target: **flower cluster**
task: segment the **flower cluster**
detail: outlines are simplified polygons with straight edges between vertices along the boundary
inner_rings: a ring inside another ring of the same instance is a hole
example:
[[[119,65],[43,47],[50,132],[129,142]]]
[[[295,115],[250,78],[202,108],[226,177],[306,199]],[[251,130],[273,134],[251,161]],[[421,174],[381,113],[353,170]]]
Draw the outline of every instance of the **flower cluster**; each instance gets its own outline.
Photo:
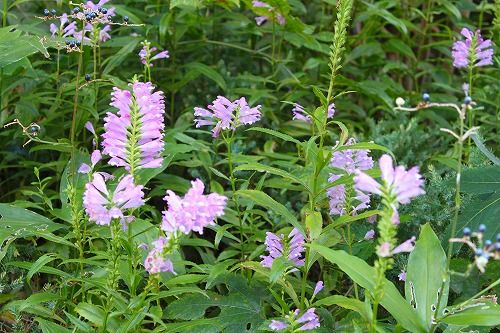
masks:
[[[500,234],[496,234],[496,241],[495,243],[488,239],[484,240],[484,232],[486,231],[486,227],[484,224],[480,224],[476,232],[472,232],[472,230],[467,227],[463,229],[463,238],[453,238],[448,241],[453,242],[457,242],[466,244],[474,253],[474,262],[476,266],[480,272],[484,273],[487,265],[490,259],[500,260]]]
[[[285,17],[280,13],[273,7],[264,1],[254,0],[252,2],[253,7],[258,9],[261,8],[265,9],[268,13],[264,15],[262,15],[255,17],[256,24],[260,26],[269,20],[273,19],[273,18],[277,21],[279,25],[285,25],[286,21]]]
[[[315,308],[310,308],[301,315],[299,317],[300,311],[297,309],[288,315],[285,316],[286,321],[276,320],[272,320],[269,326],[270,329],[274,331],[282,331],[291,327],[295,332],[295,330],[302,331],[312,330],[316,328],[320,327],[319,317],[315,312]]]
[[[260,105],[251,108],[247,103],[245,98],[243,97],[234,101],[231,101],[225,97],[219,96],[211,104],[207,106],[207,109],[198,107],[194,107],[194,116],[199,117],[194,120],[197,128],[209,125],[214,125],[216,126],[212,129],[213,137],[219,137],[221,130],[229,129],[234,130],[241,125],[246,125],[254,123],[261,119]]]
[[[275,259],[279,257],[285,257],[296,266],[304,266],[304,260],[302,256],[304,250],[304,238],[300,231],[296,227],[289,233],[287,240],[283,234],[278,235],[267,231],[265,241],[266,249],[269,255],[265,256],[261,256],[262,261],[261,262],[262,266],[271,268]]]
[[[143,186],[134,184],[132,176],[128,175],[121,178],[118,184],[112,193],[107,188],[106,181],[111,177],[104,173],[95,172],[92,181],[86,184],[83,199],[83,206],[90,220],[100,225],[109,225],[112,219],[119,219],[124,226],[134,218],[130,216],[125,215],[125,210],[132,208],[138,208],[144,204],[144,200]]]
[[[161,91],[154,92],[154,86],[150,83],[134,82],[132,86],[132,92],[115,88],[112,94],[112,101],[111,105],[118,109],[118,114],[108,112],[105,121],[103,139],[103,153],[110,156],[109,164],[115,166],[123,166],[128,170],[138,168],[153,168],[160,167],[163,161],[161,154],[164,148],[163,136],[164,120],[164,97]]]
[[[168,238],[164,237],[160,237],[160,238],[153,242],[153,248],[148,254],[143,265],[148,273],[153,274],[164,272],[170,272],[175,274],[172,261],[167,257],[170,247],[170,243]]]
[[[153,54],[157,51],[157,47],[151,47],[150,43],[147,41],[142,42],[143,47],[139,53],[138,54],[141,60],[142,64],[148,67],[152,67],[153,66],[152,61],[165,58],[169,58],[169,52],[166,50],[156,53],[158,54]]]
[[[301,105],[297,103],[293,103],[294,107],[292,108],[293,118],[291,119],[302,121],[307,123],[311,123],[312,121],[311,117],[305,110],[302,105]],[[335,103],[330,103],[327,109],[327,118],[329,119],[333,117],[335,113]]]
[[[77,27],[76,26],[76,22],[69,22],[68,15],[65,13],[63,13],[60,18],[60,23],[59,28],[56,24],[52,23],[50,25],[50,31],[52,35],[52,37],[69,37],[74,36]]]
[[[354,179],[355,183],[355,188],[359,190],[379,195],[386,194],[393,198],[398,202],[402,204],[406,204],[410,202],[410,199],[420,195],[425,194],[423,187],[424,182],[419,173],[419,167],[414,167],[408,170],[407,170],[402,166],[393,167],[393,163],[392,159],[389,155],[385,154],[380,158],[379,163],[382,175],[383,184],[378,183],[374,178],[357,169]]]
[[[355,214],[359,211],[369,207],[370,196],[357,189],[353,189],[347,185],[342,184],[331,187],[327,192],[330,202],[330,213],[333,215],[343,215],[347,213]],[[370,151],[362,149],[346,149],[348,150],[336,151],[332,154],[331,163],[332,167],[343,171],[349,175],[355,174],[359,170],[370,170],[373,166],[373,160],[369,155]],[[329,178],[329,182],[334,182],[342,177],[340,175],[332,173]],[[356,143],[355,139],[351,138],[346,142],[346,146],[352,145]],[[356,200],[352,203],[351,197]],[[354,191],[352,195],[351,192]]]
[[[475,33],[465,27],[461,31],[461,35],[465,37],[465,41],[456,41],[453,45],[452,51],[453,65],[457,68],[462,68],[471,66],[474,67],[484,66],[493,64],[493,56],[492,41],[488,39],[484,40],[481,35],[480,31],[478,29]]]
[[[173,192],[168,190],[164,199],[168,205],[168,209],[163,212],[163,216],[161,228],[169,234],[174,233],[178,231],[182,233],[187,234],[192,231],[203,235],[203,228],[214,223],[215,219],[223,215],[224,209],[227,201],[227,197],[214,193],[204,195],[204,185],[201,180],[197,179],[191,182],[192,186],[188,191],[183,198],[180,197]]]

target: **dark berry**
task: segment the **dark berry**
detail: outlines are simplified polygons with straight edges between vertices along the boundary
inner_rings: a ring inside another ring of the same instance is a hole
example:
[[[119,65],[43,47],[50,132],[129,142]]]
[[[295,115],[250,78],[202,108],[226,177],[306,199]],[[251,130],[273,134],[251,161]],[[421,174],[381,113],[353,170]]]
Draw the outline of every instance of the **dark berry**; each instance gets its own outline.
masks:
[[[71,41],[70,40],[66,40],[65,43],[65,44],[69,46],[71,43]]]
[[[56,15],[57,11],[54,9],[52,9],[51,12],[52,15]]]
[[[100,11],[102,14],[107,14],[107,9],[103,7],[102,8],[101,6]]]
[[[81,45],[81,41],[77,40],[76,39],[75,44],[76,46],[80,46]]]
[[[85,81],[90,81],[91,79],[91,78],[90,74],[85,74]]]
[[[44,9],[44,11],[43,11],[45,16],[49,16],[50,15],[50,11],[48,9]]]
[[[90,15],[93,19],[97,17],[97,14],[95,12],[91,12]]]
[[[480,224],[478,228],[478,230],[480,233],[484,233],[486,230],[486,226],[484,224]]]
[[[466,96],[464,99],[464,104],[469,105],[472,101],[471,97],[470,96]]]
[[[128,22],[129,21],[129,17],[128,16],[124,16],[123,19],[124,22]]]
[[[492,241],[490,240],[486,240],[485,242],[485,246],[489,247],[490,246],[492,245]]]
[[[495,249],[496,251],[500,251],[500,242],[497,242],[495,245]]]
[[[39,127],[35,125],[32,125],[29,129],[30,133],[34,134],[38,133],[39,129]]]
[[[500,242],[500,233],[496,235],[496,241],[499,242]]]
[[[91,21],[92,20],[92,16],[90,14],[86,14],[85,18],[86,18],[87,21]]]
[[[71,41],[70,44],[71,47],[76,47],[76,41]]]
[[[470,236],[471,234],[471,229],[467,227],[463,229],[463,235],[466,236]]]
[[[428,102],[430,99],[430,95],[427,93],[423,93],[422,97],[423,101]]]
[[[80,12],[80,8],[79,7],[75,7],[75,9],[74,7],[72,11],[74,15],[75,14],[76,14]]]
[[[479,249],[477,249],[475,253],[476,257],[477,255],[478,257],[483,255],[484,254],[483,250]]]

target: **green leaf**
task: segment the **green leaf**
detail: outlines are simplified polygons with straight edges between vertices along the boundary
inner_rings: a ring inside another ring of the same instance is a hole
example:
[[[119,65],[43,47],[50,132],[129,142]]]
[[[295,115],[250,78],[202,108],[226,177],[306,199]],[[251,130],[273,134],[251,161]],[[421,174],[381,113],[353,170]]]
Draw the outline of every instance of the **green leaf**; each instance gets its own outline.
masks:
[[[283,275],[287,269],[289,266],[290,268],[290,263],[285,256],[281,256],[273,260],[269,278],[271,283],[276,283]]]
[[[248,285],[247,281],[244,277],[233,275],[229,275],[226,285],[229,291],[227,295],[221,295],[213,293],[209,293],[210,299],[198,294],[186,296],[169,304],[166,310],[166,318],[188,321],[191,324],[179,323],[175,325],[176,329],[170,332],[186,332],[186,327],[195,328],[197,332],[251,333],[257,332],[259,325],[263,322],[261,304],[266,294],[264,289],[252,284]],[[207,310],[212,307],[218,307],[220,310],[220,314],[209,320],[200,318],[204,317]]]
[[[493,154],[484,144],[483,142],[477,134],[472,134],[471,137],[478,148],[488,159],[496,165],[500,165],[500,159]]]
[[[371,311],[367,311],[366,304],[359,300],[354,299],[339,295],[332,295],[317,301],[314,304],[314,306],[328,306],[335,305],[351,310],[358,312],[366,321],[369,321],[372,316]]]
[[[247,164],[241,165],[235,168],[234,171],[246,171],[250,170],[251,171],[266,172],[286,178],[302,185],[309,193],[310,190],[306,183],[300,178],[290,173],[277,168],[276,168],[262,164],[256,163],[249,163]]]
[[[117,52],[109,57],[102,63],[106,65],[104,68],[103,74],[108,74],[114,69],[122,64],[125,60],[134,50],[139,42],[139,39],[134,38],[124,46]]]
[[[52,322],[43,319],[36,316],[35,320],[39,323],[40,329],[41,329],[43,333],[71,333],[72,331]]]
[[[19,61],[35,53],[40,52],[44,54],[48,59],[49,55],[44,45],[40,41],[39,37],[25,35],[21,36],[19,30],[16,30],[11,26],[0,29],[0,69]]]
[[[49,254],[45,254],[38,258],[33,264],[29,270],[26,277],[27,282],[30,283],[30,281],[33,275],[40,271],[41,268],[50,262],[56,259],[56,255],[51,253]]]
[[[415,304],[415,310],[424,323],[426,323],[427,330],[431,330],[433,318],[447,305],[449,282],[443,285],[443,281],[448,281],[446,269],[446,255],[437,237],[429,224],[425,224],[422,229],[418,240],[414,249],[411,253],[408,260],[407,278],[405,284],[405,292],[406,298],[412,305]],[[439,306],[437,306],[437,301],[439,296],[439,292],[443,292]]]
[[[375,269],[359,258],[348,254],[344,251],[340,250],[333,250],[318,244],[312,243],[310,246],[327,260],[338,265],[341,270],[348,274],[351,279],[362,287],[366,289],[372,294],[375,290]],[[414,310],[399,293],[393,283],[386,279],[384,283],[384,295],[380,303],[404,328],[413,333],[427,333],[425,326]]]
[[[486,167],[482,167],[464,170],[464,171],[461,177],[461,191],[464,192],[474,194],[490,193],[495,192],[500,192],[500,166],[490,166]]]
[[[233,195],[239,196],[250,199],[252,201],[256,204],[270,209],[281,216],[289,223],[298,229],[305,235],[304,229],[293,214],[284,206],[276,201],[264,192],[257,190],[239,190]]]
[[[87,320],[94,324],[98,327],[102,327],[104,323],[105,315],[105,313],[99,306],[92,304],[82,302],[78,304],[75,308],[75,310],[79,315],[83,317]]]
[[[249,131],[255,131],[265,133],[276,137],[286,141],[292,142],[297,144],[301,144],[302,143],[298,140],[289,135],[280,132],[275,130],[265,128],[257,127],[252,127],[246,130]]]
[[[212,80],[225,92],[227,88],[226,83],[224,79],[217,71],[210,67],[204,64],[196,62],[192,62],[187,65],[188,69],[201,74]]]
[[[202,3],[201,0],[171,0],[170,3],[170,9],[172,9],[176,7],[185,7],[195,9],[201,6]]]
[[[317,239],[321,234],[322,230],[323,223],[322,216],[320,212],[314,211],[316,212],[306,212],[306,216],[305,220],[306,226],[309,236],[310,239],[313,240]]]
[[[471,326],[487,326],[494,327],[500,325],[500,305],[487,301],[483,302],[479,302],[471,305],[464,310],[459,310],[454,313],[447,316],[439,320],[439,321],[449,324]]]

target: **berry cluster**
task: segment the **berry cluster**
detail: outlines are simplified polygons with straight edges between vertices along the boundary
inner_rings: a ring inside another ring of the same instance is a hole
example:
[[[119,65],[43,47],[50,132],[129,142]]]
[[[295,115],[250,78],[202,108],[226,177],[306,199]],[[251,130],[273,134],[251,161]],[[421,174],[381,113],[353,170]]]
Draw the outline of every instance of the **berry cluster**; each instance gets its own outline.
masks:
[[[486,230],[486,226],[482,224],[478,227],[477,231],[473,232],[470,228],[467,227],[463,229],[463,238],[454,238],[450,239],[450,242],[456,242],[463,243],[469,246],[474,253],[475,259],[475,264],[480,271],[484,273],[486,266],[490,259],[500,260],[500,234],[496,234],[496,243],[488,239],[484,239],[484,234]]]

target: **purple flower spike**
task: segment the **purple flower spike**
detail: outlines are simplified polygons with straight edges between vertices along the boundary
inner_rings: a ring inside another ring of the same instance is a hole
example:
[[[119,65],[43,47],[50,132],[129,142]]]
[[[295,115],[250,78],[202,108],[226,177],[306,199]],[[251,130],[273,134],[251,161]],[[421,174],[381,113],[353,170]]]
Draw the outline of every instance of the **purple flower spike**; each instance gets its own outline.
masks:
[[[261,119],[260,105],[252,108],[247,103],[245,98],[242,98],[232,101],[223,96],[219,96],[206,109],[198,107],[194,107],[194,114],[197,118],[194,120],[196,127],[216,125],[212,130],[213,137],[219,137],[221,130],[229,129],[234,130],[239,126],[252,124]]]
[[[369,156],[370,150],[360,149],[346,149],[348,150],[336,151],[332,154],[331,162],[331,166],[335,168],[341,169],[349,174],[353,174],[357,170],[368,170],[372,168],[374,164],[373,159]],[[356,140],[354,138],[350,138],[344,145],[348,146],[356,144]]]
[[[144,200],[143,186],[134,184],[132,176],[128,175],[121,178],[113,193],[110,193],[106,184],[105,174],[96,172],[93,176],[93,180],[86,184],[83,199],[83,204],[90,221],[100,225],[109,225],[113,218],[119,219],[123,225],[129,220],[128,216],[124,215],[124,210],[132,208],[138,208],[144,204]]]
[[[303,323],[305,324],[298,329],[300,331],[312,330],[316,328],[320,327],[319,318],[315,312],[315,308],[309,308],[303,315],[297,319],[296,323]]]
[[[55,37],[56,35],[60,37],[65,37],[72,36],[76,31],[77,25],[76,27],[76,22],[72,22],[67,25],[65,25],[69,22],[68,17],[67,13],[63,13],[60,18],[60,23],[59,27],[53,23],[51,24],[50,25],[50,32],[52,33],[52,37]]]
[[[164,146],[163,138],[164,120],[164,99],[162,91],[153,92],[154,86],[150,83],[135,82],[132,86],[132,92],[115,88],[112,94],[112,101],[111,105],[118,109],[118,114],[108,112],[105,121],[103,139],[103,153],[110,156],[109,164],[115,166],[124,166],[127,170],[132,166],[142,168],[156,168],[161,166],[163,160],[161,156]]]
[[[284,235],[277,236],[276,234],[267,231],[265,241],[266,249],[269,255],[265,256],[261,256],[261,263],[263,267],[271,268],[275,259],[279,257],[284,256],[296,266],[304,266],[304,260],[301,255],[304,251],[304,238],[298,229],[294,228],[288,236],[286,240]]]
[[[465,41],[458,41],[453,44],[452,52],[453,64],[456,68],[462,68],[470,66],[477,67],[489,65],[493,65],[493,54],[492,43],[490,39],[485,40],[483,39],[479,30],[474,33],[466,28],[461,29],[461,35],[465,37]]]
[[[272,320],[269,328],[274,331],[280,331],[284,330],[290,326],[291,324],[294,329],[294,332],[299,331],[303,331],[312,330],[320,327],[319,317],[315,312],[315,308],[311,308],[306,311],[299,317],[300,311],[297,309],[285,317],[288,323],[284,322],[285,321]]]
[[[165,252],[167,252],[168,243],[168,239],[165,237],[161,237],[153,242],[153,249],[149,253],[146,258],[144,264],[145,269],[150,274],[154,274],[164,272],[170,272],[176,274],[174,270],[172,261],[166,257]]]
[[[191,182],[192,186],[183,198],[179,197],[173,192],[168,190],[164,199],[168,205],[168,209],[163,212],[163,216],[161,228],[168,233],[173,233],[177,231],[187,234],[192,231],[203,234],[203,228],[214,223],[215,219],[223,215],[227,197],[214,193],[203,195],[204,185],[201,180],[197,179]]]
[[[393,168],[392,159],[389,155],[383,155],[380,159],[379,163],[382,174],[382,179],[384,183],[384,187],[386,187],[399,203],[406,204],[410,202],[410,199],[425,193],[422,187],[424,182],[421,177],[418,167],[414,167],[408,170],[401,166]],[[361,171],[357,170],[354,179],[356,189],[367,192],[373,193],[379,195],[383,194],[381,190],[382,186],[371,177]]]

